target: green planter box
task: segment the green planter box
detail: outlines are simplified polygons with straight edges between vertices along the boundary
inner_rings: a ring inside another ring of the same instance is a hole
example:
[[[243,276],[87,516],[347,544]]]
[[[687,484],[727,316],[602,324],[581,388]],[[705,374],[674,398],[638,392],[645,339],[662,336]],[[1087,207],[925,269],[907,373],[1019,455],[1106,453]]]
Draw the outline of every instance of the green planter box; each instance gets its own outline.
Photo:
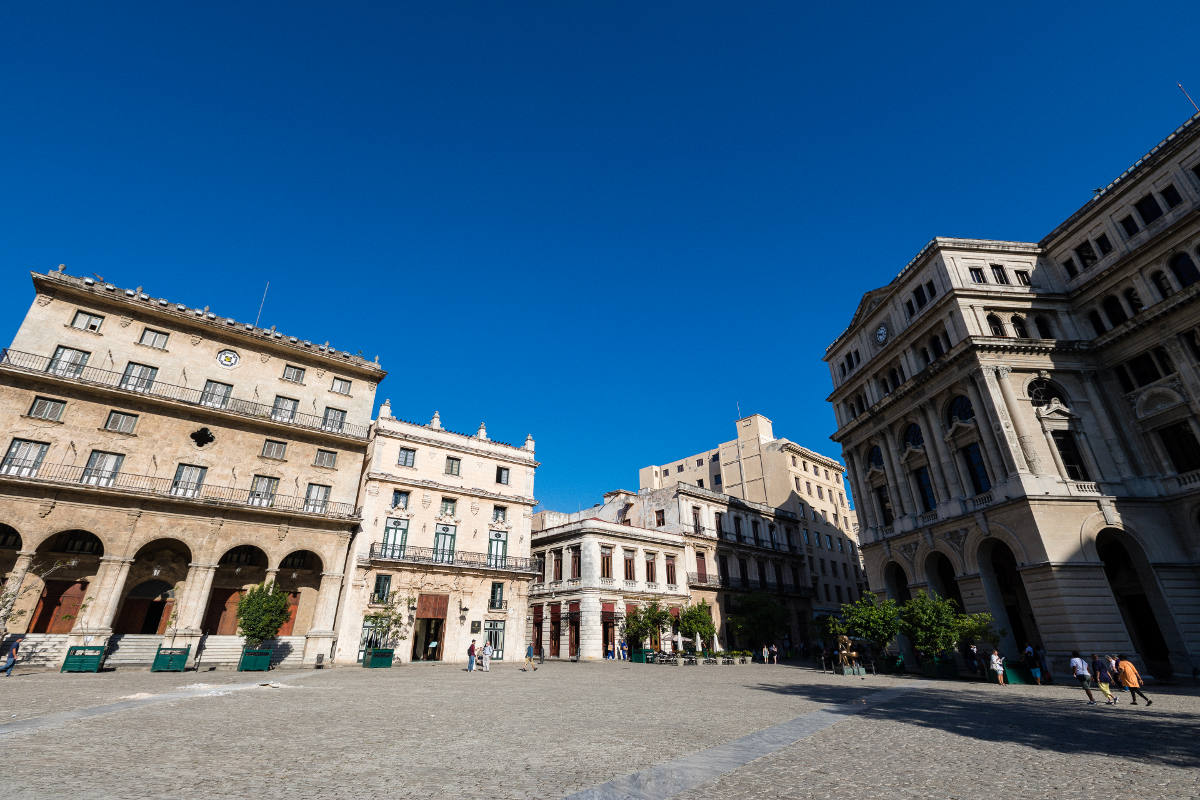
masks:
[[[855,675],[862,676],[866,674],[865,668],[861,666],[850,665],[844,666],[837,666],[835,671],[839,674],[846,675]]]
[[[106,652],[106,646],[71,646],[61,668],[60,672],[99,672]]]
[[[367,650],[364,655],[363,662],[364,668],[389,668],[393,666],[394,650],[390,648],[373,648]]]
[[[632,650],[631,661],[634,663],[646,663],[646,651],[639,649]]]
[[[182,672],[186,669],[190,654],[191,644],[181,648],[173,647],[164,647],[160,645],[157,651],[151,668],[151,672],[165,672],[169,671]]]
[[[238,671],[266,671],[270,669],[270,664],[272,651],[269,649],[253,649],[248,647],[243,649],[242,655],[238,667]]]

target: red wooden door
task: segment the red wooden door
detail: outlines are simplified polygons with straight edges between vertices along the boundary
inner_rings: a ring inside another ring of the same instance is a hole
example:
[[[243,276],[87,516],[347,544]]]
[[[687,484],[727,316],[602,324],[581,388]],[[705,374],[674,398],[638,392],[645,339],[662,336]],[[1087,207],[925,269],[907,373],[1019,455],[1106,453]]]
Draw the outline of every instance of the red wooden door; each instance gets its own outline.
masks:
[[[113,628],[114,634],[140,634],[151,602],[148,598],[126,598],[121,611]]]
[[[172,626],[171,616],[173,613],[174,598],[168,598],[165,603],[161,619],[158,626],[157,633],[159,635],[165,634],[167,628]]]
[[[293,635],[294,626],[300,597],[299,592],[292,592],[289,594],[288,607],[289,615],[288,619],[279,630],[278,636],[288,636]]]
[[[561,606],[556,603],[550,605],[550,640],[549,645],[550,657],[559,657],[560,653],[561,631]]]
[[[209,603],[202,629],[204,633],[215,635],[235,635],[237,631],[237,607],[243,592],[237,589],[213,588],[211,594]]]
[[[76,623],[83,602],[87,584],[81,581],[46,581],[42,596],[35,611],[30,633],[68,634]]]

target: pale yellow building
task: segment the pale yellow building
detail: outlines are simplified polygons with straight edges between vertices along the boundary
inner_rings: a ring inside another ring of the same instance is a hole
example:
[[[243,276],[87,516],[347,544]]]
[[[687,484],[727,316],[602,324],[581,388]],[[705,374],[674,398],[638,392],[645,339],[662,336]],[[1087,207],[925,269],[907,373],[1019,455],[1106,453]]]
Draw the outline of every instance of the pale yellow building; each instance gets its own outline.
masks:
[[[146,291],[70,276],[61,270],[32,275],[36,296],[10,347],[0,357],[0,566],[13,599],[6,630],[28,635],[23,652],[29,660],[58,664],[68,643],[108,644],[110,664],[148,664],[160,642],[190,647],[203,664],[228,664],[237,658],[236,604],[244,590],[264,580],[275,580],[292,594],[292,615],[275,645],[278,660],[310,663],[330,657],[337,602],[350,539],[358,525],[357,494],[380,367],[347,352],[155,296]]]

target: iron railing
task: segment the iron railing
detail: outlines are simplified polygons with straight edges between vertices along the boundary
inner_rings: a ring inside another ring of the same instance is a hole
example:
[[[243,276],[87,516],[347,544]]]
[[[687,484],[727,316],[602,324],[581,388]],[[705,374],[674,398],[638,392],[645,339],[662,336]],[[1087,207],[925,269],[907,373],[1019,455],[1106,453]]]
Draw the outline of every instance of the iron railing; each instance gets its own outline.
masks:
[[[6,459],[0,466],[0,478],[114,490],[128,493],[162,497],[208,505],[251,507],[345,519],[357,518],[356,507],[351,503],[343,503],[244,489],[181,481],[171,478],[140,475],[100,468],[61,464],[48,464]]]
[[[361,439],[367,438],[369,426],[347,423],[340,419],[300,413],[287,409],[231,397],[227,395],[181,386],[84,365],[64,359],[58,359],[5,348],[0,353],[0,367],[7,367],[30,373],[39,373],[76,382],[213,409],[218,411]]]
[[[485,553],[458,551],[446,548],[429,548],[390,544],[375,542],[370,545],[370,559],[487,569],[540,574],[542,570],[542,561],[535,559],[496,555]]]
[[[508,600],[497,600],[489,597],[488,606],[488,611],[494,611],[507,610],[508,606]]]

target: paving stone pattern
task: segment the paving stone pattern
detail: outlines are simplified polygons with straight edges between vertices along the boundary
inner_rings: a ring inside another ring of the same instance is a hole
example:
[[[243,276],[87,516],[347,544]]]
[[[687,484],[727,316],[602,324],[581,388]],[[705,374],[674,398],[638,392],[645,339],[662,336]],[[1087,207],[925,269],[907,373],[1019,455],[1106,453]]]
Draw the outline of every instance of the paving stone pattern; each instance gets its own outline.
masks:
[[[1087,706],[1077,687],[1012,687],[888,677],[844,678],[789,666],[671,667],[657,665],[546,663],[537,673],[525,673],[508,663],[471,676],[453,665],[251,673],[155,674],[133,670],[95,675],[22,674],[0,679],[0,748],[4,761],[6,798],[76,795],[110,798],[201,796],[208,798],[287,797],[557,798],[579,793],[593,798],[858,798],[1097,797],[1200,798],[1200,697],[1197,692],[1152,690],[1153,708]]]

